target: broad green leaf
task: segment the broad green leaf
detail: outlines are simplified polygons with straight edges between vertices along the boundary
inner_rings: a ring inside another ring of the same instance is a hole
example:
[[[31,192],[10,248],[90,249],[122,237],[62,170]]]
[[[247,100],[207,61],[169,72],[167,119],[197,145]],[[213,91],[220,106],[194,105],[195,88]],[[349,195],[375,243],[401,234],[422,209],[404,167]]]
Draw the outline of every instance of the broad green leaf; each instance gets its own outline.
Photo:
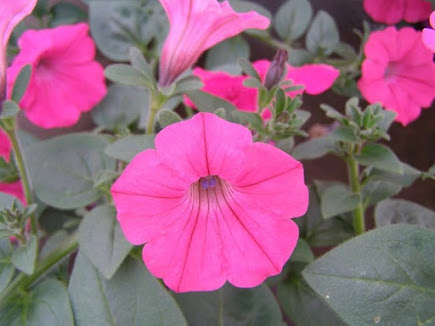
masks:
[[[116,217],[116,211],[114,207],[110,206],[99,206],[93,210],[84,217],[79,229],[78,238],[81,251],[91,260],[93,264],[104,277],[111,278],[128,254],[132,246],[125,238]]]
[[[407,164],[402,162],[403,174],[396,173],[384,170],[374,168],[370,170],[369,177],[375,180],[383,180],[399,184],[404,187],[408,187],[412,185],[421,175],[420,171]]]
[[[43,211],[38,220],[38,224],[42,227],[44,231],[50,234],[55,232],[63,228],[65,224],[70,222],[74,220],[79,222],[79,218],[75,212],[71,210],[61,210],[51,207],[46,207]]]
[[[1,112],[0,119],[3,119],[10,118],[14,117],[19,113],[20,109],[17,103],[11,100],[7,100],[2,103],[3,107],[3,111]]]
[[[336,185],[338,186],[332,186],[326,189],[323,193],[321,199],[321,207],[322,215],[326,218],[332,217],[344,213],[349,212],[356,208],[359,204],[361,199],[359,194],[352,193],[346,186]]]
[[[360,154],[354,158],[361,164],[367,166],[371,166],[385,171],[403,174],[403,168],[402,164],[392,150],[384,145],[378,144],[366,144],[362,149]]]
[[[15,249],[12,254],[11,260],[14,266],[26,274],[30,275],[34,272],[36,261],[38,249],[38,242],[37,237],[33,235],[29,237],[28,241],[25,246],[21,246]]]
[[[284,2],[278,10],[275,17],[274,23],[274,27],[277,32],[282,39],[288,42],[295,40],[302,36],[306,30],[312,17],[313,12],[312,8],[310,4],[307,0],[290,0],[285,2]]]
[[[433,325],[435,318],[435,312],[433,308],[435,304],[435,260],[433,256],[435,249],[435,232],[415,226],[405,225],[394,225],[373,230],[342,244],[315,261],[304,270],[303,275],[309,284],[348,325],[356,326],[375,325]]]
[[[172,124],[182,121],[181,117],[176,113],[173,111],[164,109],[159,111],[158,118],[159,124],[161,128],[164,128]]]
[[[401,223],[418,225],[430,229],[435,229],[435,212],[418,204],[406,200],[398,199],[389,199],[381,202],[376,206],[374,215],[375,217],[376,226],[379,227],[392,224],[397,224]]]
[[[91,33],[100,51],[108,58],[115,61],[127,61],[129,58],[129,51],[132,46],[136,47],[145,51],[150,43],[154,42],[157,47],[161,44],[165,38],[169,24],[163,9],[156,0],[148,1],[142,1],[128,0],[122,1],[112,0],[106,1],[90,1],[89,6],[89,17]]]
[[[336,150],[335,140],[330,137],[319,137],[297,144],[293,150],[291,154],[295,159],[300,160],[316,159],[321,157]]]
[[[14,202],[16,202],[17,203],[19,208],[21,208],[23,207],[20,201],[15,197],[11,195],[1,192],[0,193],[0,211],[11,208]]]
[[[289,59],[288,61],[292,66],[297,67],[313,62],[315,55],[304,49],[292,49],[289,53]]]
[[[201,79],[196,76],[191,75],[183,78],[177,81],[176,84],[175,88],[172,95],[177,95],[175,94],[182,95],[191,91],[195,91],[201,89],[204,85],[204,84],[201,80]]]
[[[106,280],[93,266],[87,257],[79,251],[70,280],[69,289],[75,318],[76,326],[88,325],[97,326],[104,326],[108,325],[117,326],[162,326],[187,325],[183,316],[175,301],[158,281],[148,272],[143,263],[131,258],[126,259],[118,271],[110,280]]]
[[[391,197],[399,193],[402,188],[399,184],[393,182],[383,181],[375,181],[370,181],[363,186],[362,190],[363,200],[363,204],[367,207],[380,201]]]
[[[102,126],[110,130],[121,130],[128,127],[133,121],[138,120],[143,110],[147,112],[149,111],[149,96],[148,91],[134,87],[118,85],[111,85],[106,96],[92,111],[92,118],[97,125]]]
[[[336,24],[334,20],[327,12],[320,10],[316,15],[313,20],[308,30],[305,41],[307,50],[314,54],[328,55],[332,53],[336,47],[340,40],[339,37],[339,32]]]
[[[241,36],[237,36],[226,40],[218,44],[208,51],[205,62],[205,68],[209,70],[213,70],[222,71],[235,75],[242,73],[242,69],[238,63],[238,58],[244,58],[248,59],[250,55],[250,51],[249,44]]]
[[[94,179],[99,171],[104,170],[114,170],[115,166],[115,160],[105,155],[103,151],[107,144],[106,140],[102,137],[87,133],[78,133],[55,137],[51,139],[37,143],[31,146],[26,153],[27,166],[29,167],[30,176],[35,193],[41,201],[51,206],[62,209],[73,209],[83,207],[92,203],[100,197],[100,192],[94,188]]]
[[[330,134],[330,137],[337,141],[341,141],[347,143],[351,143],[358,144],[360,141],[356,134],[356,130],[353,128],[349,126],[341,126],[336,129]]]
[[[150,82],[146,75],[137,69],[130,65],[126,64],[112,64],[105,69],[104,73],[107,78],[112,81],[123,85],[130,86],[139,87],[137,88],[153,89],[154,85]]]
[[[266,325],[271,326],[282,326],[282,316],[278,305],[272,293],[266,285],[261,285],[255,288],[246,289],[236,288],[227,283],[226,285],[217,291],[209,292],[195,292],[174,294],[175,298],[186,316],[189,326],[217,325],[224,326],[262,326]]]
[[[37,284],[30,292],[14,298],[0,307],[0,325],[17,326],[74,326],[74,319],[72,313],[71,305],[66,286],[59,281],[50,279]]]
[[[227,101],[208,93],[201,91],[194,91],[186,93],[192,101],[198,109],[199,111],[204,112],[213,112],[219,108],[224,108],[229,117],[231,116],[231,112],[237,110],[235,106],[231,103]]]
[[[251,112],[245,112],[237,110],[233,111],[231,115],[234,121],[240,124],[247,124],[249,123],[257,132],[261,132],[264,128],[263,124],[263,120],[259,114]]]
[[[64,2],[60,2],[51,7],[50,12],[53,18],[50,22],[50,27],[55,27],[60,25],[64,25],[73,24],[84,21],[87,21],[87,13],[83,9],[76,5],[71,3]]]
[[[244,73],[249,76],[255,80],[257,80],[261,85],[261,79],[258,73],[249,60],[245,58],[239,58],[238,61],[238,63],[241,67]]]
[[[0,239],[0,293],[5,289],[12,279],[14,275],[15,269],[10,260],[10,257],[12,253],[12,249],[11,244],[9,239]]]
[[[142,53],[138,48],[134,47],[132,47],[129,51],[129,57],[131,65],[136,69],[143,73],[144,77],[149,81],[150,85],[155,85],[156,83],[152,68],[145,58]],[[153,90],[155,89],[154,87]]]
[[[306,284],[301,275],[295,275],[291,274],[288,279],[278,285],[277,290],[277,298],[284,312],[291,320],[297,326],[343,326],[345,325],[339,318],[319,296]]]
[[[154,141],[155,135],[131,135],[124,138],[122,138],[107,146],[105,150],[106,154],[112,157],[126,162],[130,162],[137,154],[147,149],[154,148]]]
[[[345,59],[350,60],[355,60],[357,56],[357,54],[354,48],[349,44],[341,42],[340,42],[335,46],[334,51],[334,53],[338,54],[340,56]]]
[[[32,67],[29,63],[22,68],[21,69],[16,79],[12,90],[11,99],[13,101],[16,103],[19,103],[26,91],[29,83],[32,71]]]

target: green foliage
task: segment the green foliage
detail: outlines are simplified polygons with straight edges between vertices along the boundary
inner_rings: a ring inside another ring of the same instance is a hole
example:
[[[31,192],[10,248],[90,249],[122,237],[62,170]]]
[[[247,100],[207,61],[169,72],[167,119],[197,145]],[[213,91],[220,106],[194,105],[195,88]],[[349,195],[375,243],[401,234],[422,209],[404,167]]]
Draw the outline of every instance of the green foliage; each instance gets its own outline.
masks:
[[[29,275],[33,274],[35,267],[38,250],[38,241],[36,237],[32,235],[24,246],[21,246],[14,250],[12,254],[11,260],[13,264],[16,268]]]
[[[202,81],[196,76],[191,75],[180,79],[176,81],[175,88],[171,95],[182,95],[188,92],[195,91],[201,89],[204,85]]]
[[[52,6],[49,13],[51,15],[50,26],[53,27],[64,25],[75,24],[79,22],[86,21],[88,17],[87,12],[78,6],[72,3],[64,2],[59,2]]]
[[[129,257],[110,280],[105,279],[93,266],[93,265],[85,255],[79,252],[74,266],[69,285],[69,291],[75,318],[76,326],[86,325],[111,325],[122,326],[126,325],[137,326],[160,326],[187,325],[181,312],[174,300],[165,289],[147,270],[142,262]]]
[[[332,153],[336,151],[336,147],[334,138],[328,137],[317,137],[319,138],[314,138],[296,145],[294,149],[291,154],[295,159],[300,160],[316,159],[321,157],[329,153]]]
[[[125,0],[121,1],[113,0],[102,0],[89,2],[89,19],[91,32],[100,51],[108,58],[115,61],[127,61],[129,58],[129,51],[131,47],[138,47],[142,52],[156,51],[162,43],[166,35],[168,23],[162,7],[158,3],[156,0],[145,1]]]
[[[141,88],[150,89],[154,88],[154,84],[150,82],[148,76],[138,69],[130,65],[124,64],[115,64],[108,66],[105,70],[105,76],[110,80],[114,82],[129,86],[133,86]]]
[[[381,228],[368,232],[345,243],[329,252],[305,268],[303,275],[309,284],[330,306],[348,325],[371,325],[379,323],[383,325],[429,325],[434,321],[433,309],[435,302],[435,259],[430,259],[435,251],[435,234],[431,231],[414,226],[396,225]]]
[[[243,71],[238,63],[238,58],[243,58],[248,59],[250,55],[250,48],[248,42],[241,37],[237,36],[232,38],[225,40],[214,47],[208,51],[206,58],[205,65],[205,69],[210,70],[223,71],[235,75],[239,74]]]
[[[321,10],[318,11],[311,24],[306,35],[305,41],[307,50],[314,54],[321,55],[327,55],[331,54],[339,43],[339,32],[336,24],[334,20],[327,12]]]
[[[375,220],[377,227],[393,224],[398,224],[402,223],[407,224],[413,224],[430,229],[435,229],[435,212],[418,204],[402,199],[389,199],[381,202],[376,206],[374,216],[375,214]]]
[[[281,5],[276,14],[274,22],[274,27],[277,32],[282,39],[289,43],[297,39],[302,36],[305,32],[311,20],[313,14],[313,10],[308,0],[288,0]]]
[[[218,97],[212,95],[208,93],[201,91],[192,91],[187,93],[189,98],[201,112],[213,112],[219,108],[223,108],[230,117],[232,112],[238,109],[231,103]]]
[[[104,152],[107,142],[103,137],[87,133],[77,133],[57,137],[31,145],[26,154],[27,163],[35,194],[41,201],[51,206],[62,209],[71,209],[83,207],[94,202],[102,195],[94,186],[94,179],[101,170],[114,170],[115,166],[115,160],[105,155]]]
[[[15,81],[12,91],[11,98],[13,102],[19,103],[23,96],[28,86],[32,72],[32,67],[29,63],[21,69]]]
[[[402,163],[400,161],[391,149],[384,145],[378,144],[367,144],[363,146],[363,147],[359,155],[355,157],[358,162],[363,165],[370,166],[383,170],[394,172],[401,174],[403,171]]]
[[[104,99],[92,110],[92,117],[94,122],[98,125],[114,131],[126,129],[133,122],[139,119],[142,111],[148,112],[149,108],[149,97],[148,92],[138,88],[118,85],[111,85],[108,89],[108,93]]]
[[[352,193],[346,186],[340,185],[333,185],[324,190],[322,194],[321,201],[321,208],[322,214],[324,218],[328,218],[344,213],[349,212],[355,209],[359,204],[361,199],[359,194]]]
[[[104,152],[109,156],[121,160],[125,162],[129,162],[139,153],[147,149],[154,148],[154,135],[132,135],[122,138],[107,146]]]
[[[11,243],[9,239],[4,239],[0,238],[0,293],[6,288],[11,281],[15,273],[15,269],[11,261],[12,248]]]
[[[36,285],[30,292],[19,294],[11,300],[5,303],[0,306],[0,325],[17,326],[25,325],[32,326],[73,326],[74,324],[70,301],[66,286],[62,283],[56,280],[48,279]]]
[[[163,109],[159,111],[158,119],[160,127],[163,128],[175,123],[180,122],[182,121],[181,117],[176,113],[173,111],[165,109]]]
[[[282,326],[282,316],[278,305],[272,293],[266,285],[260,285],[259,287],[248,289],[235,288],[229,284],[216,291],[210,292],[196,292],[173,294],[184,313],[188,322],[189,326],[215,325],[234,326],[260,326],[264,325],[273,326]]]
[[[17,103],[11,100],[7,100],[2,103],[3,107],[3,111],[1,112],[0,119],[6,119],[15,117],[18,113],[19,113],[20,109]]]

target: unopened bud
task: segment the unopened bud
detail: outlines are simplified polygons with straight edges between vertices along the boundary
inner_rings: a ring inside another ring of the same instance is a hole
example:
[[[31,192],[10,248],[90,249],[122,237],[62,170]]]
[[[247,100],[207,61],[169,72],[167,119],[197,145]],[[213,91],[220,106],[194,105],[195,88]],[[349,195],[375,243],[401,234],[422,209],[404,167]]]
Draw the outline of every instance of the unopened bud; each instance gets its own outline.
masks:
[[[282,79],[286,70],[286,64],[288,60],[288,52],[284,49],[279,49],[276,53],[267,72],[265,79],[264,86],[269,90],[278,84]]]

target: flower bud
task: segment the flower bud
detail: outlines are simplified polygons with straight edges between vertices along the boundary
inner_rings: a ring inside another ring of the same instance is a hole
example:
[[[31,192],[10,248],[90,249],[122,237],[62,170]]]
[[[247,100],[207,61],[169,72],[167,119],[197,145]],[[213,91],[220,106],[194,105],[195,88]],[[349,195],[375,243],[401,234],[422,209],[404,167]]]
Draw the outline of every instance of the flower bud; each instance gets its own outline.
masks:
[[[286,64],[288,60],[288,52],[284,49],[279,49],[276,53],[267,72],[265,79],[264,86],[269,90],[278,84],[282,79],[285,73],[286,69]]]

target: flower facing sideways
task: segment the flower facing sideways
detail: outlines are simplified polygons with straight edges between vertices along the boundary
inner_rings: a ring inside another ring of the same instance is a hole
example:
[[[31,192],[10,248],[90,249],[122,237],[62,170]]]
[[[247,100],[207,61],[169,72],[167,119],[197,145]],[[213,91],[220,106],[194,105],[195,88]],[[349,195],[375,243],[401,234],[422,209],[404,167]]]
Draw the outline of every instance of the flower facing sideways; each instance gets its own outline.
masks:
[[[420,114],[421,108],[429,107],[435,97],[435,65],[432,52],[424,46],[420,32],[408,27],[397,30],[392,26],[382,31],[375,32],[370,35],[364,49],[366,57],[362,65],[362,77],[357,84],[365,99],[370,103],[380,102],[387,109],[397,112],[396,121],[400,122],[405,126],[416,119]]]
[[[431,2],[424,0],[364,0],[363,5],[365,10],[372,19],[376,21],[388,24],[395,24],[403,20],[410,23],[414,23],[425,20],[429,17],[431,10]]]
[[[428,49],[435,53],[435,10],[430,16],[430,24],[432,28],[433,29],[428,28],[424,28],[422,32],[423,42]]]
[[[28,88],[23,97],[20,104],[28,119],[33,123],[44,128],[66,127],[74,125],[79,119],[81,113],[91,110],[105,95],[107,90],[102,66],[94,60],[96,49],[93,41],[88,34],[88,25],[84,23],[74,25],[60,26],[52,29],[36,30],[29,30],[23,33],[18,42],[21,51],[15,58],[11,66],[8,70],[8,94],[12,92],[12,86],[19,72],[24,65],[32,64],[32,74]]]
[[[156,149],[147,150],[137,155],[111,188],[117,211],[117,217],[127,239],[135,245],[144,244],[143,259],[150,272],[163,280],[167,286],[177,292],[214,290],[222,286],[226,280],[238,287],[251,287],[259,285],[268,276],[278,274],[294,249],[298,238],[298,228],[291,218],[303,215],[308,207],[308,192],[304,182],[302,164],[273,146],[263,143],[253,143],[250,131],[245,127],[228,122],[210,113],[199,113],[189,120],[171,125],[160,132],[155,139]]]
[[[159,75],[159,82],[161,86],[168,86],[182,73],[193,65],[204,51],[224,40],[238,34],[247,29],[266,29],[270,22],[268,18],[264,17],[253,11],[246,13],[238,13],[233,10],[227,1],[220,3],[216,0],[160,0],[160,1],[168,16],[170,24],[170,30],[164,44],[160,61]]]

